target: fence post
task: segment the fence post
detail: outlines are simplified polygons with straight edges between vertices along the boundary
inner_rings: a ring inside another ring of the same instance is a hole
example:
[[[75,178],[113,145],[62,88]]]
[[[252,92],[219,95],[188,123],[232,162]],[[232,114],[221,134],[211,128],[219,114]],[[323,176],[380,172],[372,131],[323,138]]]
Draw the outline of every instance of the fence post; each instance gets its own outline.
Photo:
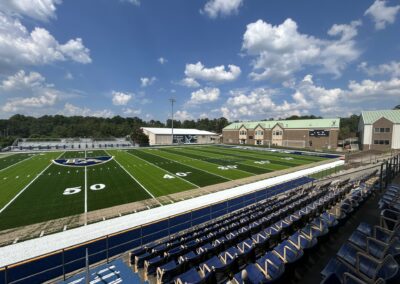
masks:
[[[381,164],[380,175],[380,193],[382,193],[383,187],[383,167],[384,163]]]
[[[65,260],[64,249],[62,249],[62,263],[63,277],[63,281],[67,280],[66,279],[65,266]]]
[[[109,262],[109,235],[107,235],[106,238],[106,261],[108,265]]]
[[[86,262],[85,260],[86,264],[86,274],[85,272],[86,276],[86,284],[89,284],[90,283],[90,279],[89,264],[89,256],[88,249],[86,246],[86,258],[85,256],[86,260],[85,258]]]

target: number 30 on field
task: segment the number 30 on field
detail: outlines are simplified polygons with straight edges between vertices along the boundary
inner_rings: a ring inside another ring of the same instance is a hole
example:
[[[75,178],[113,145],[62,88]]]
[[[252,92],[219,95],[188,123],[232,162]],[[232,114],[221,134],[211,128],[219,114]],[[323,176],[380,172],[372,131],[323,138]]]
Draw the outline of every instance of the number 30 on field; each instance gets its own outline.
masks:
[[[77,186],[77,187],[66,188],[64,192],[63,191],[63,195],[72,195],[81,192],[81,186]],[[91,190],[96,191],[104,189],[106,187],[105,184],[94,184],[90,186],[90,188]]]

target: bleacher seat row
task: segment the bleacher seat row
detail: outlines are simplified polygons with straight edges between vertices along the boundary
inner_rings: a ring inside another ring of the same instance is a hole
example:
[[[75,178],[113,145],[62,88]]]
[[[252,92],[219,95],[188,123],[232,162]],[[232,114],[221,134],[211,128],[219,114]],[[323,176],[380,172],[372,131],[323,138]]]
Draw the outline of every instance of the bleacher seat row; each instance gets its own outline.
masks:
[[[194,230],[143,246],[130,253],[130,260],[136,271],[141,272],[145,279],[155,278],[158,283],[224,283],[228,281],[232,283],[268,283],[278,280],[298,262],[304,255],[308,251],[315,247],[319,240],[323,238],[341,222],[345,220],[347,216],[369,196],[371,189],[363,185],[364,178],[360,185],[348,180],[337,183],[333,186],[329,183],[319,186],[291,192],[282,197],[274,197],[252,205],[216,220]]]
[[[379,206],[381,210],[379,224],[373,225],[366,223],[360,223],[356,230],[352,234],[346,243],[340,248],[335,257],[332,258],[321,273],[324,278],[322,283],[400,283],[400,269],[398,261],[400,260],[400,185],[390,185],[379,201]]]

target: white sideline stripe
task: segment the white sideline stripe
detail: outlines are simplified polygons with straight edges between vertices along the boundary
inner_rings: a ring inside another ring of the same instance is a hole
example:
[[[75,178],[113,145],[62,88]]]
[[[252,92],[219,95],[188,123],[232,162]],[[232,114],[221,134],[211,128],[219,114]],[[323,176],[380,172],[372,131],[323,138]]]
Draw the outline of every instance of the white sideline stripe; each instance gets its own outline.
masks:
[[[34,177],[31,181],[10,200],[0,211],[1,214],[11,203],[12,203],[28,188],[31,184],[47,170],[53,163],[49,163],[49,165],[42,171]],[[65,152],[63,152],[57,159],[62,156]]]
[[[16,165],[20,163],[28,160],[34,157],[35,156],[37,155],[32,155],[34,156],[29,156],[29,157],[24,159],[20,161],[18,161],[18,162],[8,166],[8,167],[1,169],[0,168],[0,172],[5,170]]]
[[[198,188],[200,188],[201,187],[185,179],[170,172],[162,168],[157,165],[147,161],[139,157],[134,155],[131,153],[127,151],[125,152],[128,153],[128,154],[133,156],[143,161],[148,164],[156,167],[163,171],[168,173],[171,174],[171,175],[176,177]]]
[[[149,153],[151,155],[160,157],[168,160],[174,162],[178,163],[185,166],[189,167],[198,171],[202,171],[212,175],[220,177],[227,180],[231,180],[231,179],[221,176],[220,175],[209,172],[209,171],[194,167],[180,162],[160,155]],[[137,150],[140,151],[142,150]]]
[[[144,187],[136,178],[131,175],[133,174],[131,174],[116,160],[118,159],[114,159],[119,166],[134,180],[143,188],[146,192],[162,206],[164,205],[159,201],[158,200],[155,196]],[[111,155],[107,152],[109,151],[104,151],[109,155]]]
[[[65,231],[43,236],[44,237],[24,241],[4,247],[0,247],[0,267],[6,266],[30,259],[77,245],[116,233],[149,223],[156,222],[162,219],[184,213],[190,210],[195,210],[211,204],[254,192],[269,187],[285,182],[338,166],[343,165],[344,161],[340,160],[306,169],[300,170],[295,172],[274,177],[249,184],[239,186],[190,199],[138,212],[133,214],[129,214],[85,226],[70,229]]]

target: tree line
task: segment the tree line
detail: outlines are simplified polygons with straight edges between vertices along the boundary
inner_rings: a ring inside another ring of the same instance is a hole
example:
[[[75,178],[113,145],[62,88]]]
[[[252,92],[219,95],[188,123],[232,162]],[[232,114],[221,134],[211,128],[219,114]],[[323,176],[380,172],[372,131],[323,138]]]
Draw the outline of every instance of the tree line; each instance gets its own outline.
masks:
[[[17,114],[7,119],[0,119],[0,147],[4,147],[9,145],[18,137],[30,138],[87,137],[100,138],[123,137],[137,133],[137,129],[141,127],[171,127],[172,121],[170,118],[165,122],[154,120],[145,121],[138,117],[126,117],[116,116],[111,118],[93,117],[74,116],[68,117],[60,115],[47,115],[40,117],[34,117]],[[222,133],[222,129],[230,123],[225,117],[211,119],[205,118],[194,120],[183,120],[185,121],[174,120],[174,128],[194,128],[218,133]],[[341,118],[339,139],[343,139],[357,136],[359,115],[352,115],[348,117]],[[292,116],[285,118],[290,120],[301,119],[309,119],[322,118],[317,116],[311,115],[307,116]]]
[[[123,137],[132,134],[133,130],[142,127],[170,127],[172,122],[169,118],[165,123],[158,120],[153,120],[145,121],[138,117],[126,117],[116,116],[111,118],[93,117],[73,116],[69,117],[60,115],[47,115],[40,117],[34,117],[17,114],[7,119],[0,119],[0,147],[4,147],[10,145],[17,138],[23,137],[26,138],[43,138],[86,137],[100,138]],[[229,124],[226,118],[222,117],[220,118],[210,119],[206,118],[195,120],[188,120],[182,121],[174,120],[174,128],[193,128],[221,133],[223,128]]]

